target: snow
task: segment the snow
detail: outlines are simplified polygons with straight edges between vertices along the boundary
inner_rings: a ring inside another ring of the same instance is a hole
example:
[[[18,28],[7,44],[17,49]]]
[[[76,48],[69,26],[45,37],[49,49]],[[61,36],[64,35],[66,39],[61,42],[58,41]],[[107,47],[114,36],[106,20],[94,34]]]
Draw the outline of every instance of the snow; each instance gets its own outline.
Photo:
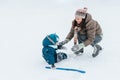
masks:
[[[92,0],[94,1],[88,0],[42,0],[3,0],[1,1],[0,2],[0,80],[115,80],[120,80],[120,75],[119,77],[120,71],[120,49],[119,51],[120,45],[119,46],[120,40],[119,33],[120,25],[119,27],[120,11],[120,1],[116,0],[112,1],[106,0],[107,1],[101,0]],[[43,39],[47,34],[54,33],[58,34],[60,38],[60,41],[64,40],[69,31],[71,26],[71,22],[74,18],[74,12],[79,8],[85,7],[84,6],[88,7],[88,12],[92,14],[93,18],[99,22],[103,30],[104,35],[103,38],[102,42],[100,44],[104,48],[100,55],[95,58],[92,58],[91,53],[92,55],[93,48],[90,46],[86,47],[85,50],[84,54],[80,56],[76,56],[72,53],[71,48],[73,44],[72,39],[67,45],[66,43],[67,50],[64,50],[64,52],[68,53],[69,57],[68,59],[56,64],[56,66],[61,67],[67,67],[80,69],[86,71],[86,73],[82,74],[75,72],[60,71],[54,70],[48,70],[43,67],[48,66],[48,65],[44,60],[42,57],[42,41]]]

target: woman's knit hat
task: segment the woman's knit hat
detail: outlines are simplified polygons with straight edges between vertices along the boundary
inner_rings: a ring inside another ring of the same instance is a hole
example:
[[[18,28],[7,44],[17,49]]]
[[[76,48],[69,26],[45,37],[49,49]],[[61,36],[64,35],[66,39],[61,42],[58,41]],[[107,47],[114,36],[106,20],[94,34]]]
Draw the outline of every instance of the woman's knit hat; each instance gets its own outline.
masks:
[[[75,12],[75,16],[78,16],[83,18],[84,19],[86,15],[87,8],[85,6],[83,9],[79,9]]]

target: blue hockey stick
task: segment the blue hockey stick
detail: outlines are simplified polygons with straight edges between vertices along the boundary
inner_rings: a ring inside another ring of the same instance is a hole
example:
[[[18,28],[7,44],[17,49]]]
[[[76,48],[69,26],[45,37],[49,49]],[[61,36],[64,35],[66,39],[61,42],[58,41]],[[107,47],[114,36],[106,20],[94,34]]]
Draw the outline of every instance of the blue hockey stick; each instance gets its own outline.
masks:
[[[87,73],[85,71],[76,69],[70,68],[58,68],[58,67],[54,69],[59,70],[73,71],[83,73]],[[52,69],[53,68],[47,66],[44,68],[48,69]]]

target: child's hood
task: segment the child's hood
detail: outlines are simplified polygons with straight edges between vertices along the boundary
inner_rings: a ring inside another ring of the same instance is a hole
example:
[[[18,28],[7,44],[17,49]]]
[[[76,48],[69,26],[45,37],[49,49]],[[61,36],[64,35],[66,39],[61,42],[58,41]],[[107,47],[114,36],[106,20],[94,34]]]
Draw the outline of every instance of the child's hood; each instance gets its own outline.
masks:
[[[51,35],[47,35],[43,40],[43,46],[56,45],[56,43],[57,43],[59,39],[58,35],[54,34],[49,34]]]

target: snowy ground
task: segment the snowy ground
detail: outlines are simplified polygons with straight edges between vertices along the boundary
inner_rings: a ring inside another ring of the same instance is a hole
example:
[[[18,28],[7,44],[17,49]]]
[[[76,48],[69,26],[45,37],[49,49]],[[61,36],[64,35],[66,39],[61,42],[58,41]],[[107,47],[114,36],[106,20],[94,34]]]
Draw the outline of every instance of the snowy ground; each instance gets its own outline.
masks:
[[[106,0],[107,1],[101,0],[48,0],[1,0],[0,3],[0,80],[115,80],[120,80],[120,75],[119,77],[120,71],[120,49],[119,51],[120,45],[119,46],[120,41],[119,33],[120,25],[119,27],[120,11],[120,5],[120,1],[116,0],[112,1]],[[85,52],[83,55],[75,57],[72,53],[70,49],[72,47],[73,43],[72,41],[67,44],[66,46],[68,49],[64,51],[66,52],[71,56],[67,59],[55,65],[57,66],[62,67],[69,67],[74,68],[81,69],[86,71],[86,74],[82,74],[75,72],[70,72],[51,70],[47,70],[43,67],[47,65],[49,65],[43,60],[41,51],[42,47],[42,40],[47,34],[54,33],[58,34],[60,38],[60,41],[64,40],[69,31],[71,26],[71,22],[73,19],[75,10],[84,6],[88,7],[88,12],[92,14],[93,18],[99,22],[100,23],[104,33],[103,40],[100,44],[101,45],[102,45],[104,49],[98,57],[94,58],[91,57],[92,48],[93,47],[89,46],[85,48]]]

